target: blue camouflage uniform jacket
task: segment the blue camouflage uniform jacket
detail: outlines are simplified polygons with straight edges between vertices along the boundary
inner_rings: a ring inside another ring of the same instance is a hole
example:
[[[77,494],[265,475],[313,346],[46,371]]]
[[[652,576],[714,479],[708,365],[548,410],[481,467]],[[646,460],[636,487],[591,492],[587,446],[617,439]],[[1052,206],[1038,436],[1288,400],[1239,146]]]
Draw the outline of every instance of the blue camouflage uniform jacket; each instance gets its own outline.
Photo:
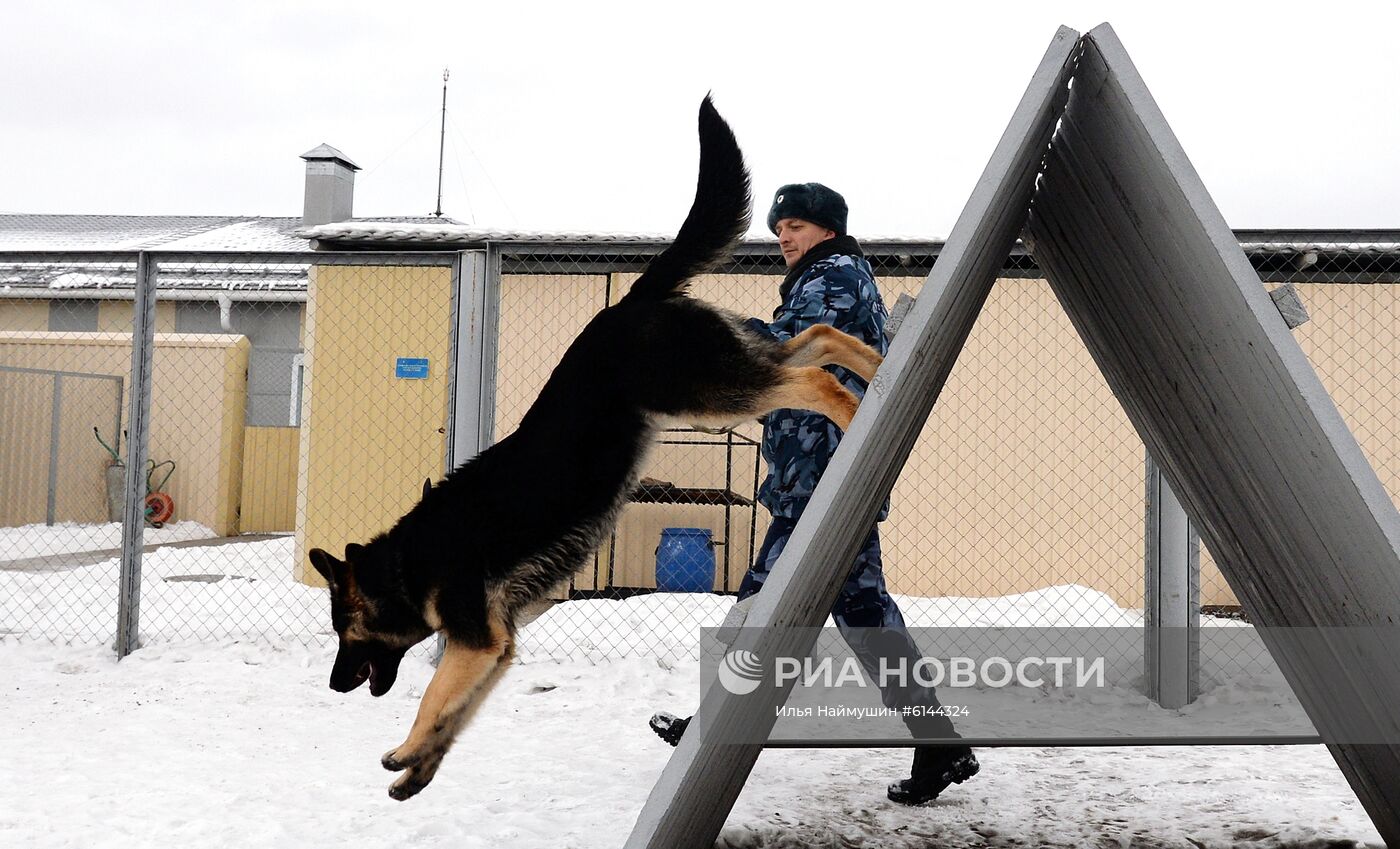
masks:
[[[883,354],[888,350],[884,331],[888,313],[874,281],[872,269],[854,238],[844,235],[815,245],[788,274],[780,291],[782,303],[773,313],[773,321],[750,320],[756,332],[765,332],[785,342],[816,324],[828,324],[870,345]],[[779,409],[765,417],[761,450],[769,471],[759,490],[758,499],[773,515],[796,519],[802,514],[843,433],[828,417],[809,411]],[[856,397],[863,397],[867,384],[855,374],[838,366],[827,367]],[[882,521],[888,515],[888,500],[877,518]]]

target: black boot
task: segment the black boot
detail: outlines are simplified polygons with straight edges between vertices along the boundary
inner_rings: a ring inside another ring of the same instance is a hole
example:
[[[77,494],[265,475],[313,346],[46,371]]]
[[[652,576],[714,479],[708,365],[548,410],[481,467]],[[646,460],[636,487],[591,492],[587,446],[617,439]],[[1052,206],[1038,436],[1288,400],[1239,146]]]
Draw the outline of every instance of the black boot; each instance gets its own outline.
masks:
[[[908,805],[919,805],[933,800],[951,784],[960,783],[975,775],[981,767],[969,746],[940,746],[922,745],[915,747],[911,776],[889,785],[887,795],[891,801]]]
[[[649,722],[650,727],[660,738],[673,747],[677,746],[690,722],[692,717],[679,718],[669,713],[660,712],[653,715]]]

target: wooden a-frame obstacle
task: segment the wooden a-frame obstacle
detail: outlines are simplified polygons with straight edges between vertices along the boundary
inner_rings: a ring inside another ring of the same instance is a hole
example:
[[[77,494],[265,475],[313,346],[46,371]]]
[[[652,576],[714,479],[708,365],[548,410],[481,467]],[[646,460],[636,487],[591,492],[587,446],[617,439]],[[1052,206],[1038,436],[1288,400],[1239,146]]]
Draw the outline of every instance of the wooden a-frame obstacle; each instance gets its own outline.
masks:
[[[732,647],[765,658],[806,655],[884,498],[890,492],[1004,262],[1021,234],[1132,422],[1217,559],[1223,573],[1269,649],[1324,740],[1345,740],[1344,716],[1360,711],[1384,735],[1381,742],[1327,744],[1388,846],[1400,847],[1400,644],[1385,652],[1339,637],[1305,652],[1270,628],[1310,626],[1333,631],[1400,627],[1400,516],[1186,157],[1111,28],[1103,24],[1084,37],[1064,27],[1056,34],[841,445]],[[627,847],[657,849],[712,846],[763,746],[732,741],[769,733],[789,689],[761,687],[742,697],[712,685],[637,820]]]

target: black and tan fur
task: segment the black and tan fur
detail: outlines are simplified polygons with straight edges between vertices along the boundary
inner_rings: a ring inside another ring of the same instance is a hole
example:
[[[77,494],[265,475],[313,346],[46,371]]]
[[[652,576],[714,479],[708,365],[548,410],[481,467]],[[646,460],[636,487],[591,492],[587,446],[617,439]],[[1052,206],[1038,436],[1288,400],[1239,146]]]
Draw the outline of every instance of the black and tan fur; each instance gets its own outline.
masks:
[[[696,199],[672,246],[655,258],[627,295],[595,316],[568,349],[516,430],[424,491],[422,499],[389,530],[364,545],[349,544],[343,561],[317,548],[309,559],[331,588],[333,623],[341,641],[329,684],[346,692],[368,680],[374,696],[389,691],[406,650],[438,630],[446,637],[445,651],[405,742],[382,757],[384,767],[404,773],[389,787],[392,798],[407,799],[429,784],[457,733],[511,661],[516,614],[581,568],[613,526],[658,430],[670,424],[726,425],[756,418],[778,408],[814,409],[847,428],[858,402],[823,366],[841,365],[869,380],[882,359],[873,349],[832,328],[818,325],[784,344],[747,330],[741,317],[686,296],[687,281],[717,264],[749,226],[748,174],[734,136],[706,97],[699,115],[701,157]]]

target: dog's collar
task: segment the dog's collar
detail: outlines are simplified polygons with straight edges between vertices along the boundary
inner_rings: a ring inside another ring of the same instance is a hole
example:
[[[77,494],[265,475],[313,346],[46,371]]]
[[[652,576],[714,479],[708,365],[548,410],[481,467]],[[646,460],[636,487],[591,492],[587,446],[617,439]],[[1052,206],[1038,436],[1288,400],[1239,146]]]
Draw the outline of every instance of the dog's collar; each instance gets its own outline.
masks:
[[[848,235],[841,235],[821,242],[809,249],[794,267],[788,270],[780,287],[780,297],[785,301],[792,288],[800,277],[818,261],[840,255],[863,256],[863,251],[855,238]]]

